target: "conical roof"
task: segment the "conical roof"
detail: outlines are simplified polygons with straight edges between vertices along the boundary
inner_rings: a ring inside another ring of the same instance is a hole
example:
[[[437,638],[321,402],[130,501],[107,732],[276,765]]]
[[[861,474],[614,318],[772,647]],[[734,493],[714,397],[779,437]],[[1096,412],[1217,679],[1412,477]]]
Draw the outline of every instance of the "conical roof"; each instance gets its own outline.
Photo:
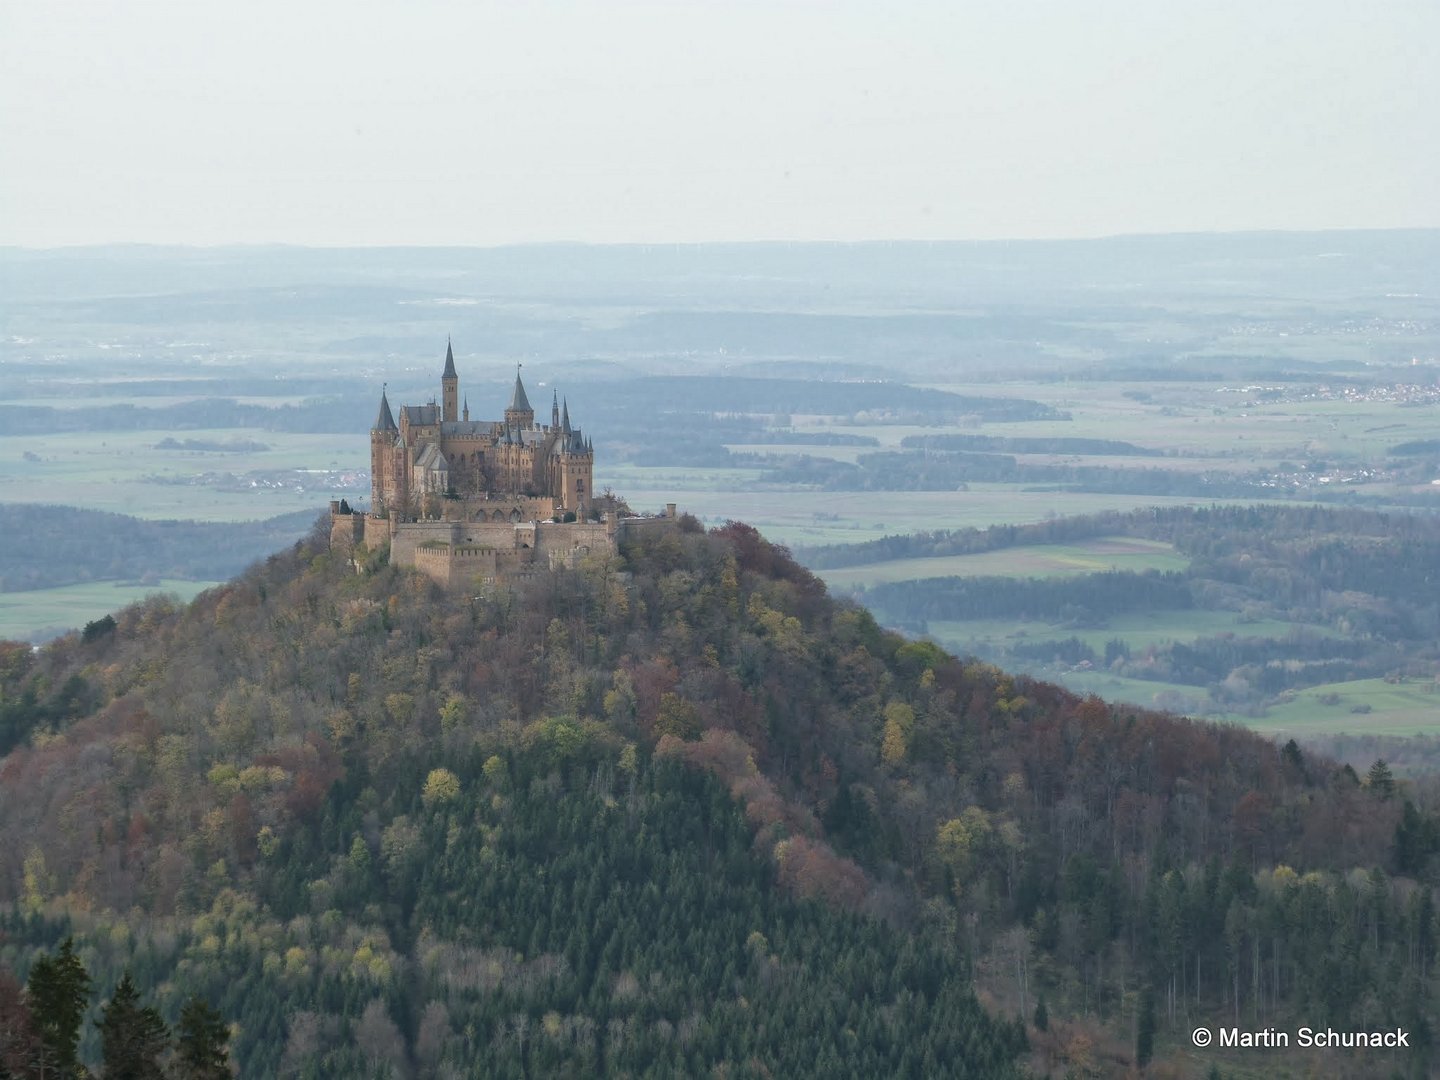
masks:
[[[445,367],[442,375],[442,379],[459,379],[454,365],[453,350],[450,342],[447,338],[447,349]]]
[[[398,430],[389,405],[385,390],[382,387],[382,395],[379,412],[375,426],[375,430],[382,431],[393,431]]]
[[[511,400],[507,408],[511,411],[518,411],[533,412],[521,380],[518,368]]]
[[[561,428],[564,433],[568,434],[572,431],[568,408],[568,400],[562,404],[562,413]]]

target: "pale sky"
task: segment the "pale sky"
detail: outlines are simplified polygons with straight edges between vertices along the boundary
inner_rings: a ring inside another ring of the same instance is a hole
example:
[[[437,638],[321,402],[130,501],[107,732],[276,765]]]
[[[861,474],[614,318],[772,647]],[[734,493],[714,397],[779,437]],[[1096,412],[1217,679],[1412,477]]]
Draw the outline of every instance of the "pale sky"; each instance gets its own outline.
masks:
[[[1180,231],[1440,226],[1440,0],[1069,0],[829,2],[795,0],[533,2],[310,0],[0,0],[0,243],[45,246],[102,242],[487,245],[560,240],[596,242],[1037,238]]]

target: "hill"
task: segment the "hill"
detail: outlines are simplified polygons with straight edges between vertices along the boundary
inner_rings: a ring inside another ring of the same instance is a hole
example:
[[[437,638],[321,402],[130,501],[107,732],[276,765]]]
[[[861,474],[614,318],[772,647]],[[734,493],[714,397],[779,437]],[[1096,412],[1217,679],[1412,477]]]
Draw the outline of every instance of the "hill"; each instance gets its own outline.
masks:
[[[302,537],[315,521],[312,512],[283,515],[257,522],[219,523],[173,520],[146,520],[131,516],[73,507],[0,503],[0,534],[14,540],[0,547],[0,592],[44,589],[84,582],[122,579],[169,578],[209,581],[229,579],[254,561]]]
[[[127,967],[168,1016],[197,991],[240,1026],[234,1046],[245,1075],[412,1075],[645,1074],[1003,1076],[1024,1066],[1117,1073],[1133,1058],[1136,1022],[1159,1022],[1157,1053],[1190,1068],[1189,1028],[1229,1017],[1407,1027],[1413,1050],[1337,1060],[1404,1071],[1427,1067],[1437,935],[1434,899],[1440,827],[1429,790],[1396,783],[1381,764],[1366,777],[1234,728],[1106,705],[881,631],[865,611],[830,600],[818,579],[743,525],[708,532],[686,525],[526,585],[458,599],[375,559],[359,573],[309,540],[182,608],[159,599],[36,653],[21,645],[0,650],[0,830],[27,843],[0,846],[1,963],[23,979],[37,952],[71,933],[102,986]],[[1023,1031],[1043,998],[1049,1022]]]

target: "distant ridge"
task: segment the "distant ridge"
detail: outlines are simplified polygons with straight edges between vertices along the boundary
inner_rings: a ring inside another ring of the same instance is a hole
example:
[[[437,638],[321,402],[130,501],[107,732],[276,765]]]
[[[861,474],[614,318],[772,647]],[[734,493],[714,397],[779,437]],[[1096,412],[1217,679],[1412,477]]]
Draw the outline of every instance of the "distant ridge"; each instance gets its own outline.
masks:
[[[175,520],[148,520],[121,514],[65,506],[0,503],[0,532],[7,540],[0,548],[0,592],[28,591],[95,581],[139,579],[147,575],[203,581],[224,580],[235,576],[251,563],[301,539],[315,523],[321,510],[302,511],[253,522],[221,523]]]

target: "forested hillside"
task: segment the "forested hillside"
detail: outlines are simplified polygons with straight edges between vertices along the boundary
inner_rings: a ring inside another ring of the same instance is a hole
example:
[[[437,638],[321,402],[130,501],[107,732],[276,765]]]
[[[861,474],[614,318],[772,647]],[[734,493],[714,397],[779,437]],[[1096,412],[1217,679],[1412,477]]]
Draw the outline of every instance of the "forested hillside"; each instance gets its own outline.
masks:
[[[1410,1029],[1414,1051],[1343,1059],[1356,1075],[1427,1069],[1433,1006],[1439,816],[1430,791],[1395,782],[1381,765],[1365,777],[1240,730],[1108,706],[883,632],[865,611],[833,602],[817,579],[744,525],[706,532],[686,526],[522,586],[458,599],[373,557],[361,571],[307,541],[182,609],[156,600],[35,653],[20,644],[0,650],[0,733],[13,748],[0,765],[0,830],[26,842],[0,845],[0,896],[8,905],[0,962],[24,980],[37,954],[72,934],[98,986],[127,969],[168,1020],[197,992],[237,1025],[232,1049],[246,1076],[641,1074],[999,1076],[1022,1067],[1105,1075],[1152,1056],[1204,1074],[1187,1041],[1196,1022],[1335,1022]]]

